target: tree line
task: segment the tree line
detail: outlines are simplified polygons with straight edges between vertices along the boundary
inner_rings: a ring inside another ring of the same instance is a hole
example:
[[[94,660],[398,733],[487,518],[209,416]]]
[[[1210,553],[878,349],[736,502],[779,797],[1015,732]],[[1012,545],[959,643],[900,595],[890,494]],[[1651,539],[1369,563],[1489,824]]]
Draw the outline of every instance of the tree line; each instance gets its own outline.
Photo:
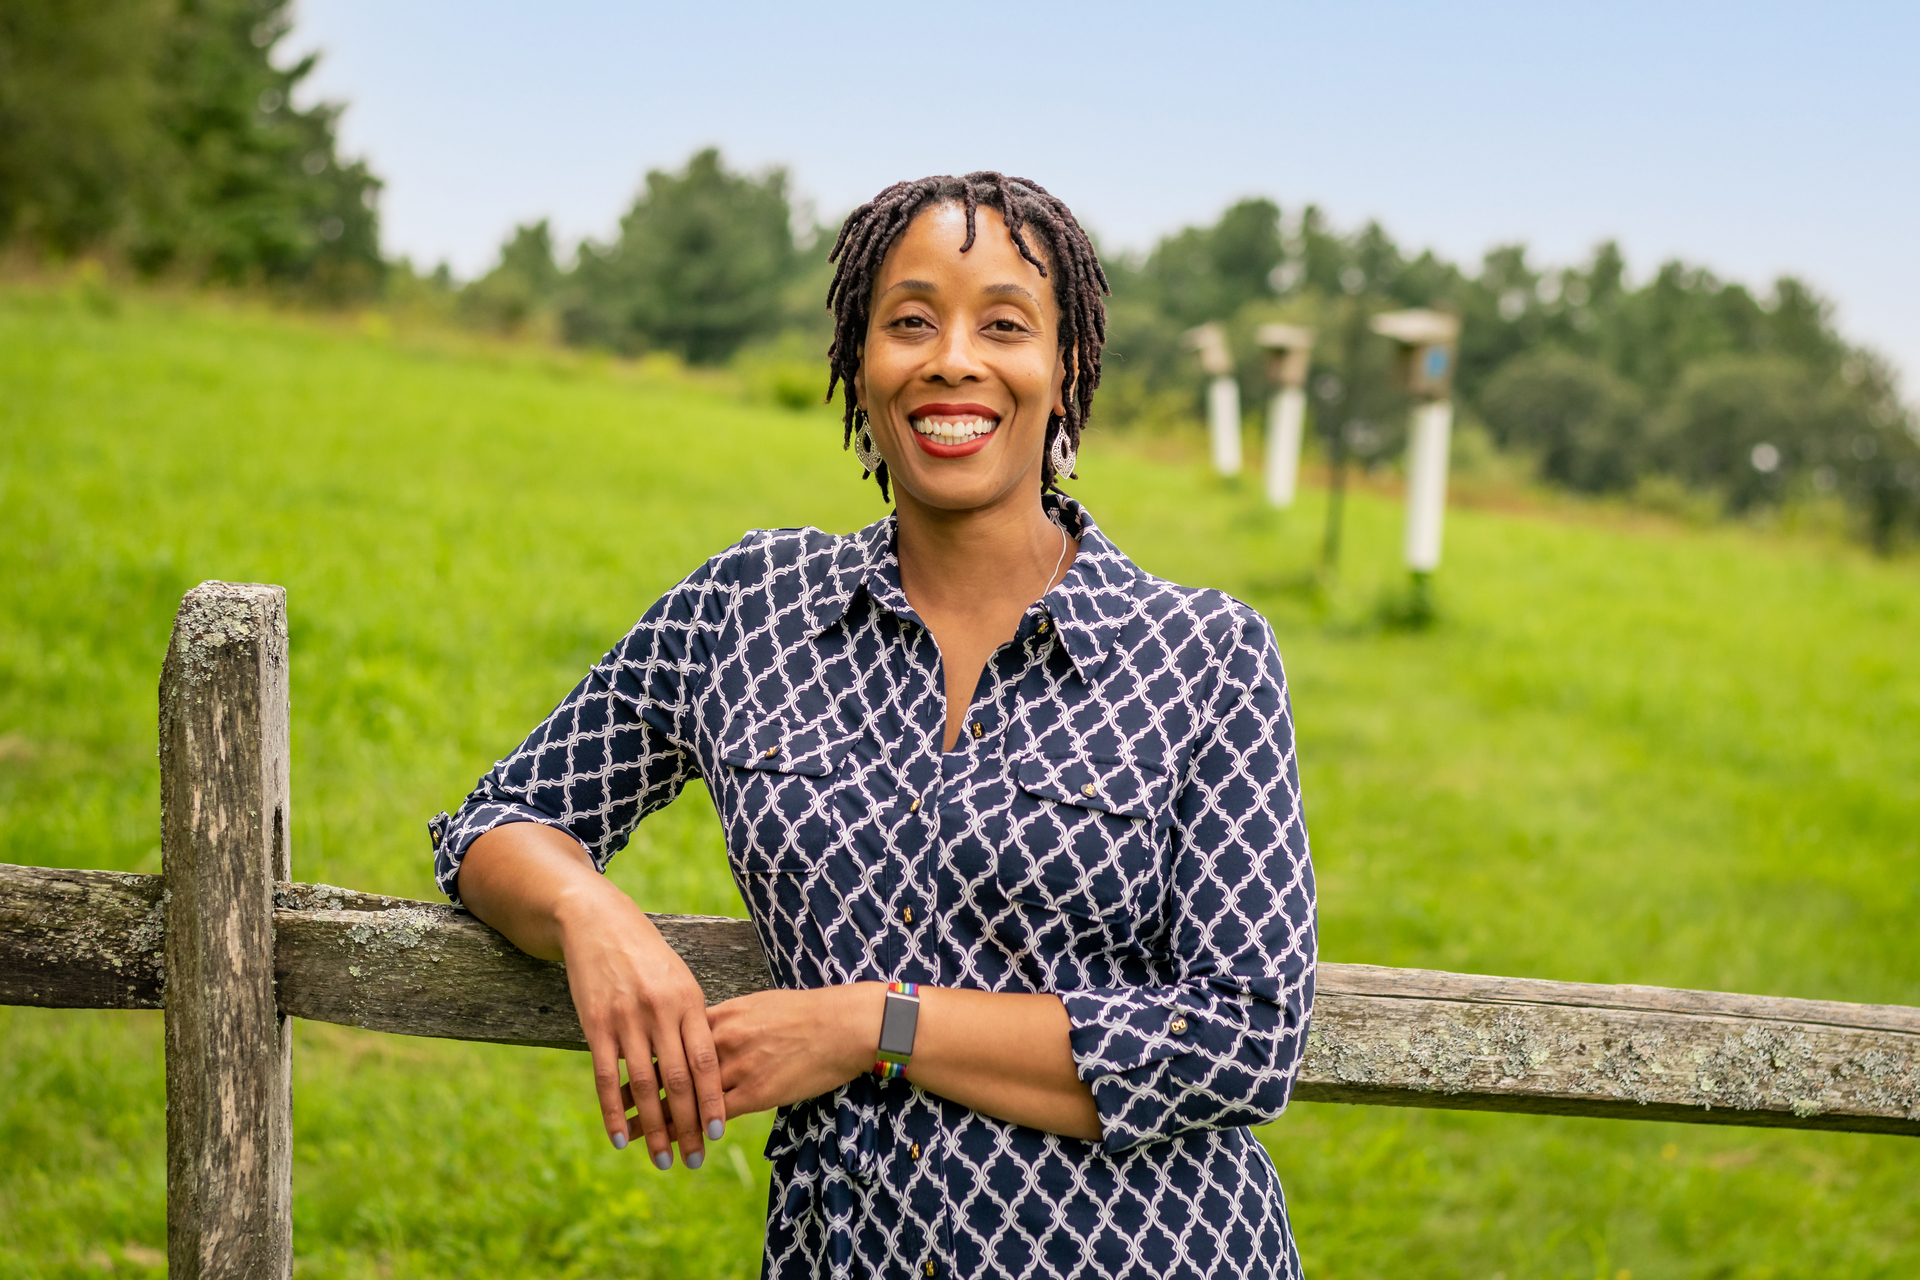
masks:
[[[97,0],[81,9],[63,0],[7,0],[0,8],[0,244],[33,257],[108,256],[145,275],[170,274],[239,285],[293,286],[322,297],[366,296],[379,290],[384,269],[375,204],[380,184],[362,161],[343,159],[336,144],[339,105],[295,106],[294,95],[316,64],[311,56],[282,69],[272,54],[291,26],[290,0]]]
[[[1309,324],[1319,333],[1308,389],[1319,434],[1369,464],[1392,458],[1403,445],[1408,407],[1390,376],[1391,349],[1366,324],[1379,311],[1420,306],[1452,311],[1464,321],[1454,394],[1462,429],[1526,459],[1543,482],[1594,495],[1681,486],[1733,515],[1823,496],[1845,501],[1861,534],[1882,550],[1920,523],[1920,447],[1888,361],[1839,334],[1831,305],[1804,281],[1782,276],[1763,293],[1676,260],[1635,284],[1617,244],[1600,244],[1582,264],[1534,265],[1523,245],[1495,247],[1471,270],[1429,251],[1410,256],[1376,222],[1342,233],[1311,205],[1284,216],[1273,201],[1249,198],[1230,207],[1213,223],[1172,232],[1143,254],[1106,254],[1113,290],[1107,374],[1096,416],[1108,426],[1198,425],[1204,377],[1182,336],[1200,322],[1223,321],[1236,356],[1243,404],[1263,404],[1269,385],[1254,329],[1274,319]],[[608,241],[587,240],[563,269],[546,222],[518,227],[492,270],[461,291],[461,305],[472,320],[511,328],[544,311],[564,341],[632,353],[661,348],[709,364],[785,333],[825,341],[826,228],[797,238],[787,173],[735,174],[709,149],[675,172],[654,171]]]

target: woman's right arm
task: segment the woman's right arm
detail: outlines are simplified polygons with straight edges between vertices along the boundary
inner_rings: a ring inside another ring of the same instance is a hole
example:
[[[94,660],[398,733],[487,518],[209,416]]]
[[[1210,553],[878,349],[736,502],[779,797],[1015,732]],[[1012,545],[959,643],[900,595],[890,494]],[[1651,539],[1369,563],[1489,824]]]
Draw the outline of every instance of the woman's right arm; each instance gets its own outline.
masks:
[[[631,1131],[619,1076],[619,1062],[626,1060],[640,1129],[656,1166],[669,1168],[674,1140],[690,1169],[703,1163],[703,1137],[719,1138],[724,1129],[724,1096],[703,993],[694,976],[632,899],[596,870],[585,848],[565,833],[537,822],[515,822],[493,828],[472,842],[458,870],[458,896],[472,913],[532,956],[565,961],[571,993],[593,1058],[594,1079],[609,1137],[623,1148]],[[657,1090],[662,1086],[668,1096],[664,1114]]]
[[[703,1162],[703,1136],[719,1136],[725,1119],[723,1095],[702,990],[636,904],[600,874],[643,817],[668,804],[701,769],[691,747],[708,630],[719,612],[714,589],[723,556],[705,565],[660,599],[521,744],[482,778],[456,814],[432,821],[438,884],[456,900],[530,954],[565,962],[574,1003],[592,1055],[596,1090],[608,1135],[618,1148],[641,1132],[656,1163],[668,1168],[676,1139],[691,1168]],[[619,1075],[624,1059],[639,1120],[629,1126]]]

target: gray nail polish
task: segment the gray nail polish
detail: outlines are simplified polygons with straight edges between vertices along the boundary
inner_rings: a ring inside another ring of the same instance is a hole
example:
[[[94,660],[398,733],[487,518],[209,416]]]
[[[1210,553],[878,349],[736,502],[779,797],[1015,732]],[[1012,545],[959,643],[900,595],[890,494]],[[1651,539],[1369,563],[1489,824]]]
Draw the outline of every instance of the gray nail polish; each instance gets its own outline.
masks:
[[[653,1157],[656,1167],[663,1171],[670,1169],[672,1165],[672,1156],[670,1152],[661,1152]]]
[[[725,1130],[724,1120],[716,1118],[707,1122],[706,1135],[709,1140],[717,1141],[723,1138]]]
[[[616,1150],[624,1150],[628,1143],[628,1136],[623,1132],[614,1132],[610,1134],[612,1144]]]
[[[684,1156],[684,1164],[690,1170],[698,1170],[704,1162],[704,1151],[695,1151]]]

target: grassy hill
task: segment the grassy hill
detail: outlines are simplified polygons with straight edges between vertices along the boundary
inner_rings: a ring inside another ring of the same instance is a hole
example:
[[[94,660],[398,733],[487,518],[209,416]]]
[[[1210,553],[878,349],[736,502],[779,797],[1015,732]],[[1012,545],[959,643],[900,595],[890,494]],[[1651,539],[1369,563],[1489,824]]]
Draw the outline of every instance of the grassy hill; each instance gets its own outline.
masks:
[[[833,415],[756,405],[721,378],[200,303],[93,300],[18,289],[0,293],[0,862],[159,870],[154,684],[179,595],[207,577],[284,583],[293,623],[295,876],[383,892],[432,896],[424,819],[457,800],[664,588],[747,528],[808,523],[848,530],[883,513],[839,443]],[[1379,622],[1398,577],[1398,503],[1362,492],[1352,500],[1345,574],[1325,592],[1299,586],[1318,549],[1320,495],[1278,515],[1172,446],[1092,439],[1077,490],[1114,538],[1152,572],[1234,592],[1274,620],[1292,681],[1328,959],[1920,1005],[1920,564],[1876,562],[1835,542],[1630,521],[1601,512],[1455,509],[1434,630],[1408,633]],[[1920,1274],[1920,1145],[1908,1139],[1303,1105],[1261,1132],[1282,1173],[1312,1277],[1890,1277]],[[707,1169],[663,1175],[603,1141],[583,1056],[391,1038],[302,1023],[296,1030],[294,1221],[301,1274],[332,1277],[755,1275],[764,1195],[764,1118],[736,1125]],[[164,1243],[164,1120],[159,1015],[0,1009],[0,1274],[25,1277],[160,1273]],[[697,788],[643,827],[612,873],[649,908],[740,914],[709,805]]]

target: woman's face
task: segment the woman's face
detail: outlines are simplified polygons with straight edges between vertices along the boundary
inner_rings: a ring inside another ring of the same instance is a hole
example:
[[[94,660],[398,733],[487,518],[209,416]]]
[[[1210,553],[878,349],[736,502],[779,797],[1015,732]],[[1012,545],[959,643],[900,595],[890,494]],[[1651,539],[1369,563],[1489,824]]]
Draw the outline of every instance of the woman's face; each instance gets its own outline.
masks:
[[[920,212],[890,249],[876,282],[855,393],[869,415],[873,436],[902,499],[949,512],[979,509],[1038,485],[1049,414],[1063,413],[1064,367],[1058,347],[1058,312],[1051,283],[1014,248],[998,210],[978,208],[976,241],[966,254],[959,252],[966,236],[964,209],[945,203]]]

